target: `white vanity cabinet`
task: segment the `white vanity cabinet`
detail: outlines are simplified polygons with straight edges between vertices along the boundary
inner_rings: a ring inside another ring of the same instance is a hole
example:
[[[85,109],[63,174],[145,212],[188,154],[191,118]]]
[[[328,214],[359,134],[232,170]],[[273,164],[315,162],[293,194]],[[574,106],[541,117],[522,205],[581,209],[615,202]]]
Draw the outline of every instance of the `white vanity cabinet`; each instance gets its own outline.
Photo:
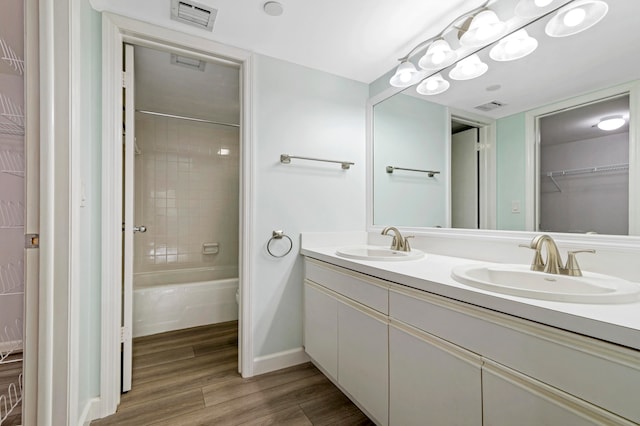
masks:
[[[304,342],[305,350],[315,363],[379,425],[388,425],[388,285],[382,281],[313,261],[307,259],[304,292],[305,321],[304,326]]]
[[[323,262],[307,259],[305,289],[305,349],[314,361],[378,423],[396,426],[433,424],[438,425],[629,425],[640,424],[640,352],[624,347],[386,281]]]
[[[486,361],[482,369],[483,415],[483,421],[484,425],[505,426],[509,425],[528,426],[551,425],[574,426],[601,425],[630,425],[635,424],[615,416],[597,407],[550,386],[498,364]]]
[[[390,389],[389,412],[390,424],[406,426],[419,425],[482,425],[482,406],[481,357],[412,327],[392,320],[389,333],[389,381]]]

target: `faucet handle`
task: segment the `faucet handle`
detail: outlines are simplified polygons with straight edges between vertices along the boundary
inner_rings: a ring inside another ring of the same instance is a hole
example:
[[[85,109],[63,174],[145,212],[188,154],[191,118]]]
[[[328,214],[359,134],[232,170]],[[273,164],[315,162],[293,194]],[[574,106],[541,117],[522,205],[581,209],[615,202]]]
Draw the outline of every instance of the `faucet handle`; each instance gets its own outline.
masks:
[[[411,248],[408,239],[411,238],[415,238],[414,234],[409,236],[406,236],[404,239],[404,251],[409,252],[411,251]]]
[[[582,276],[582,273],[578,264],[576,257],[576,253],[593,253],[597,252],[593,249],[587,249],[583,250],[567,251],[568,256],[565,268],[567,275],[572,276]]]
[[[543,271],[545,267],[545,265],[542,259],[541,251],[539,250],[535,247],[530,244],[519,244],[519,247],[533,249],[531,250],[535,250],[534,258],[531,264],[531,268],[529,268],[533,271]]]

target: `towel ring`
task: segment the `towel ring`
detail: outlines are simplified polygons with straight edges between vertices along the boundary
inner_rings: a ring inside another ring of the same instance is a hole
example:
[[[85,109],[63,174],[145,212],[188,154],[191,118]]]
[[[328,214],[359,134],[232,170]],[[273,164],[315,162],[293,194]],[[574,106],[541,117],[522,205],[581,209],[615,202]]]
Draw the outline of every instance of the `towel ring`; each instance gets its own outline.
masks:
[[[293,243],[291,238],[285,234],[282,230],[277,230],[272,232],[272,236],[267,243],[266,247],[269,254],[273,257],[277,258],[281,258],[285,256],[290,253],[293,247]],[[274,254],[271,250],[271,243],[276,240],[280,240],[286,238],[289,242],[289,247],[287,251],[282,254],[278,255]]]

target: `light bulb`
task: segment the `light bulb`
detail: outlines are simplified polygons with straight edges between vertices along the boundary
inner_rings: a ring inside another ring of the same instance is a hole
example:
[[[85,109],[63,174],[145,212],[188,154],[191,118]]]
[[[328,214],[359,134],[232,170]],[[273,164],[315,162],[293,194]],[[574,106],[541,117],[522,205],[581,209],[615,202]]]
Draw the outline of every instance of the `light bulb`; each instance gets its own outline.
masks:
[[[534,3],[536,6],[541,8],[549,5],[553,0],[535,0]]]
[[[439,51],[435,51],[432,56],[432,62],[437,65],[441,64],[444,60],[445,59],[445,55],[440,49]]]
[[[435,91],[438,87],[439,85],[438,81],[434,79],[431,79],[427,81],[426,85],[426,89],[431,92]]]
[[[521,43],[522,42],[518,39],[509,39],[505,44],[505,49],[506,53],[512,55],[519,51]]]
[[[404,71],[400,73],[399,76],[400,81],[404,83],[408,83],[411,79],[411,73],[406,71]]]
[[[563,18],[563,23],[568,27],[574,27],[582,23],[586,16],[586,12],[583,8],[577,7],[567,12]]]

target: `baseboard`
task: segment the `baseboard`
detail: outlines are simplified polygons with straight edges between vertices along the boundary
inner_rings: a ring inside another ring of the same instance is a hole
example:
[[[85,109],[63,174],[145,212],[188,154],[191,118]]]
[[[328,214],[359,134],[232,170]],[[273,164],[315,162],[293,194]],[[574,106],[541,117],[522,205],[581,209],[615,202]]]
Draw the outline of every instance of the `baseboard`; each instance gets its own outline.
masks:
[[[285,368],[304,363],[310,361],[310,359],[302,347],[293,349],[255,358],[254,357],[253,374],[258,375]]]
[[[100,407],[101,401],[99,397],[96,397],[89,400],[85,405],[81,415],[78,421],[78,426],[89,426],[92,421],[99,417]]]

